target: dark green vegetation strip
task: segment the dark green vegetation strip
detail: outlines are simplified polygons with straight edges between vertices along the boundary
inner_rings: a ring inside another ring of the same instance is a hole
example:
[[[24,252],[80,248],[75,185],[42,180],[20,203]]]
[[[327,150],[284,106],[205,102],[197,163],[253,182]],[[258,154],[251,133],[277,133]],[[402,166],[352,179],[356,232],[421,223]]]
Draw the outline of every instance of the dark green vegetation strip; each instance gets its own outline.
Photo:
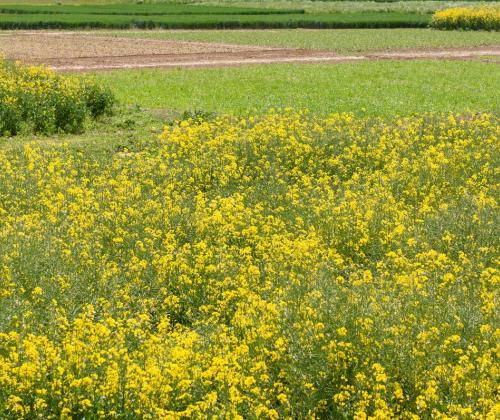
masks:
[[[344,111],[364,115],[392,116],[396,114],[411,114],[423,112],[470,111],[500,111],[499,100],[496,94],[500,89],[500,80],[497,76],[495,64],[479,62],[447,61],[376,61],[358,63],[294,65],[265,65],[234,68],[224,68],[180,70],[133,70],[108,72],[97,75],[97,79],[111,86],[121,102],[151,108],[159,108],[179,111],[201,109],[211,112],[236,113],[251,109],[260,112],[271,107],[283,107],[308,108],[314,112],[331,112]]]
[[[430,16],[407,13],[375,13],[314,14],[256,15],[185,15],[151,16],[72,14],[0,14],[0,29],[61,29],[84,28],[115,28],[119,29],[134,28],[194,29],[269,28],[376,28],[427,27],[430,21]]]
[[[195,6],[176,4],[123,4],[119,5],[113,4],[108,5],[31,5],[5,5],[0,7],[0,13],[13,14],[80,14],[87,15],[91,14],[104,15],[140,15],[144,16],[153,15],[207,15],[211,14],[220,15],[246,15],[289,14],[303,14],[305,10],[299,9],[276,9],[254,8],[229,7],[209,6]]]

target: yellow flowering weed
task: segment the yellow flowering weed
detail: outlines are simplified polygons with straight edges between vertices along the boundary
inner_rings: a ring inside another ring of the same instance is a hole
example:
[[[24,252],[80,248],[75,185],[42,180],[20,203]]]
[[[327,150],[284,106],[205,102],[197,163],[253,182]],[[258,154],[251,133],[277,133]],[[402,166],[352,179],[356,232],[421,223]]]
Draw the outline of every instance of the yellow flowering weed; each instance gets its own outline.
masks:
[[[386,120],[358,118],[348,114],[317,116],[285,109],[262,116],[225,116],[206,121],[189,119],[167,127],[158,141],[140,152],[121,153],[100,160],[66,145],[0,150],[0,417],[5,418],[356,418],[496,418],[500,412],[496,401],[498,378],[498,215],[498,119],[492,115],[427,115]]]
[[[90,81],[86,81],[72,76],[63,76],[43,66],[30,66],[17,62],[10,62],[0,57],[0,135],[15,135],[22,131],[47,134],[59,131],[75,133],[83,130],[87,115],[96,118],[110,110],[114,101],[113,94],[109,90]]]
[[[459,7],[441,10],[435,13],[432,19],[431,26],[440,29],[460,29],[483,30],[500,30],[500,6],[483,6],[481,7]]]

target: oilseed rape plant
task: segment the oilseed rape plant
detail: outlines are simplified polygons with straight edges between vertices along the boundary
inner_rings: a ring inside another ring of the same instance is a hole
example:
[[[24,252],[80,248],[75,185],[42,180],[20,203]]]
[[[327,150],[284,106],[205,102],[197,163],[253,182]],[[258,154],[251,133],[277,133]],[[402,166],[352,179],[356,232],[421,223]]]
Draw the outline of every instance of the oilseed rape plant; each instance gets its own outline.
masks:
[[[498,118],[487,114],[413,116],[388,120],[341,114],[314,116],[305,111],[279,110],[260,116],[221,116],[210,120],[186,119],[167,127],[159,140],[136,152],[126,151],[98,159],[69,145],[30,145],[0,151],[0,418],[215,418],[496,419],[500,413],[498,402],[498,257]]]
[[[483,6],[481,7],[461,7],[446,9],[436,12],[433,16],[431,26],[440,29],[490,30],[496,31],[500,30],[500,6]]]
[[[82,131],[87,117],[97,118],[111,109],[114,101],[113,96],[109,90],[98,85],[89,80],[84,81],[75,77],[62,76],[44,67],[29,66],[4,60],[0,56],[0,135],[15,135],[25,127],[25,131],[46,134],[60,131],[73,133]]]

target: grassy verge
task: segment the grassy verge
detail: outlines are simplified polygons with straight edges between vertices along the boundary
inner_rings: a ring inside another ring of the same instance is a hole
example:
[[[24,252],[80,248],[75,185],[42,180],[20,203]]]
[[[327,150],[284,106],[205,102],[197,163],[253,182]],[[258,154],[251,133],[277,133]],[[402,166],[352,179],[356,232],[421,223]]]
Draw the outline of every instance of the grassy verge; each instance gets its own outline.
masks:
[[[343,63],[338,65],[271,65],[234,68],[224,68],[181,70],[136,70],[101,73],[95,77],[110,85],[122,103],[137,104],[149,108],[163,108],[181,111],[189,109],[201,109],[218,112],[237,112],[255,108],[259,111],[275,106],[284,107],[308,108],[317,112],[352,111],[361,114],[379,115],[408,114],[433,111],[499,110],[499,102],[494,93],[500,89],[500,82],[493,69],[492,64],[477,62],[437,61]]]
[[[374,13],[311,14],[253,15],[177,15],[159,16],[127,15],[63,14],[0,14],[0,29],[62,29],[85,28],[114,28],[118,29],[131,28],[204,29],[257,28],[376,28],[409,27],[427,27],[430,21],[430,16],[410,13]]]
[[[124,31],[110,32],[105,35],[125,36],[166,40],[176,40],[229,43],[251,45],[329,50],[341,53],[364,52],[396,48],[426,48],[449,47],[472,47],[477,46],[500,45],[500,33],[494,32],[472,32],[450,31],[446,32],[423,28],[400,28],[398,29],[348,29],[304,30],[284,29],[279,31],[269,30],[251,30],[229,31],[216,30],[196,31]]]

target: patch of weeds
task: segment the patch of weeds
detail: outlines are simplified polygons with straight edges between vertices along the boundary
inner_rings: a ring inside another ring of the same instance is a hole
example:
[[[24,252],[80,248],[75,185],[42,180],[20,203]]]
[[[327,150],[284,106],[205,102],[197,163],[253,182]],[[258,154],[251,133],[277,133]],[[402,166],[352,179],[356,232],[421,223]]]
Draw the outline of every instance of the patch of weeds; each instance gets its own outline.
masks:
[[[198,109],[194,109],[196,110],[188,110],[184,111],[181,115],[181,119],[184,120],[188,120],[190,119],[194,121],[210,121],[214,119],[218,115],[214,112]]]

